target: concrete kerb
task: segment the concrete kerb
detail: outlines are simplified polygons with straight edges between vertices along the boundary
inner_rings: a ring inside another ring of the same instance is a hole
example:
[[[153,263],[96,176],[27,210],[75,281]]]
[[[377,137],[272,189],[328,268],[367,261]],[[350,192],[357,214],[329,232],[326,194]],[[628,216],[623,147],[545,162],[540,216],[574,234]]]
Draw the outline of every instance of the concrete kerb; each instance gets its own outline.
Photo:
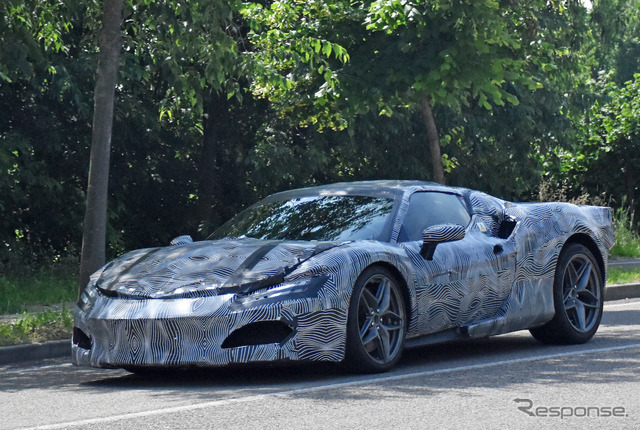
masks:
[[[70,346],[71,342],[69,338],[61,340],[51,341],[42,343],[23,345],[0,347],[0,365],[19,362],[41,360],[66,356],[70,356],[71,350]],[[605,289],[605,301],[627,299],[640,297],[640,283],[633,283],[629,284],[618,284],[608,285]]]
[[[636,298],[640,297],[640,283],[631,283],[627,284],[615,284],[607,285],[605,289],[605,301],[619,300],[624,299]]]
[[[640,259],[636,258],[617,258],[613,259],[609,259],[608,264],[608,268],[615,268],[619,269],[628,270],[640,268]]]
[[[41,343],[22,345],[0,347],[0,364],[6,364],[18,362],[41,360],[66,356],[71,356],[71,339],[64,339],[62,340],[49,341]]]

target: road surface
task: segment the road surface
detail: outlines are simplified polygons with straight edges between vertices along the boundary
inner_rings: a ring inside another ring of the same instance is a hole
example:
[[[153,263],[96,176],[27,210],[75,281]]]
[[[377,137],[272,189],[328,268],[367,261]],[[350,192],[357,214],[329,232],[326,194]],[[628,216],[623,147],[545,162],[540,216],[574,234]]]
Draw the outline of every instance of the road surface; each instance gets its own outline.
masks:
[[[122,370],[105,370],[74,367],[64,360],[51,360],[40,363],[24,363],[0,367],[0,429],[29,428],[83,428],[102,429],[191,428],[294,429],[302,428],[391,429],[462,428],[466,429],[519,428],[640,428],[640,299],[606,303],[603,324],[592,341],[576,346],[548,346],[538,343],[525,331],[487,339],[433,346],[407,351],[399,365],[391,372],[379,375],[349,375],[330,365],[316,365],[217,369],[205,372],[141,377]]]

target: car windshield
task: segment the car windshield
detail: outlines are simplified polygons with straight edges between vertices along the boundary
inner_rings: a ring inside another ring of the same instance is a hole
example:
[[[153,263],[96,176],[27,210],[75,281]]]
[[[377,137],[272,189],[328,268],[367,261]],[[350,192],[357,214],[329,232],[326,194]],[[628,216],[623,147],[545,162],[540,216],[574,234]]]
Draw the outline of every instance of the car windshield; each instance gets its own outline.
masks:
[[[226,237],[248,237],[261,239],[342,241],[371,239],[382,240],[385,226],[394,206],[393,198],[349,195],[323,195],[321,196],[308,196],[276,201],[268,200],[255,204],[234,217],[213,233],[208,239],[218,239]]]

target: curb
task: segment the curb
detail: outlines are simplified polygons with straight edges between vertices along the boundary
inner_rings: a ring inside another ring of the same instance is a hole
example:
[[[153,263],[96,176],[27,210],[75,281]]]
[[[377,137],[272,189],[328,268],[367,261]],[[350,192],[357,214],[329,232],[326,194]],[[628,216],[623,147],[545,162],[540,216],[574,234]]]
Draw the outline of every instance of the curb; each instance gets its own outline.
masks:
[[[615,284],[607,285],[605,289],[605,301],[619,300],[623,299],[634,298],[640,297],[640,283],[632,283],[628,284]]]
[[[4,364],[35,360],[41,360],[66,356],[70,357],[71,353],[71,339],[62,339],[64,340],[49,341],[43,343],[0,347],[0,364]],[[606,286],[605,291],[605,301],[627,299],[640,297],[640,283],[633,283],[629,284],[614,284]]]
[[[71,339],[64,339],[62,340],[48,341],[43,343],[20,345],[0,347],[0,364],[5,364],[25,361],[40,360],[65,356],[71,357]]]
[[[640,268],[640,259],[634,258],[618,258],[614,259],[609,259],[608,264],[608,268],[614,268],[626,270],[630,270]]]

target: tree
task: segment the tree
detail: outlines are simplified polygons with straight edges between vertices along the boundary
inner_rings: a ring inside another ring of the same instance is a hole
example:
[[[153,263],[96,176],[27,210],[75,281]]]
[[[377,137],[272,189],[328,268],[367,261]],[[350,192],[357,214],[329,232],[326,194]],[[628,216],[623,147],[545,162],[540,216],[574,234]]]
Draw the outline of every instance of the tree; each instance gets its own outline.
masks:
[[[640,3],[636,0],[596,0],[589,16],[587,33],[591,38],[583,46],[580,53],[589,59],[589,72],[580,74],[583,84],[581,90],[583,100],[569,99],[569,105],[574,111],[570,118],[576,133],[570,145],[551,151],[546,161],[557,158],[558,162],[548,163],[548,177],[550,181],[565,189],[569,196],[575,198],[586,195],[602,197],[604,195],[610,205],[618,207],[629,207],[637,212],[637,184],[640,179],[636,173],[638,145],[637,133],[638,97],[637,75],[640,71],[639,53]]]
[[[535,10],[542,2],[526,6],[516,3],[491,0],[451,2],[446,0],[401,2],[381,0],[354,5],[349,2],[333,2],[329,5],[314,1],[308,3],[276,1],[268,8],[257,5],[250,6],[246,12],[254,27],[251,39],[258,49],[253,58],[259,66],[254,66],[257,74],[254,91],[277,103],[287,101],[283,111],[288,113],[294,108],[301,112],[301,122],[343,127],[355,117],[372,110],[389,115],[401,108],[421,111],[432,157],[432,173],[435,180],[444,182],[443,160],[439,153],[440,141],[432,106],[442,106],[457,112],[463,107],[475,104],[487,109],[507,103],[518,104],[518,99],[507,84],[532,90],[542,87],[537,79],[524,70],[528,62],[540,60],[539,52],[535,56],[525,55],[522,41],[526,32],[535,32]],[[552,51],[554,47],[546,43],[544,51]]]
[[[236,25],[228,2],[183,2],[142,0],[123,4],[123,44],[118,81],[118,101],[114,107],[106,233],[108,258],[134,247],[166,244],[171,237],[186,232],[194,234],[203,218],[194,214],[214,207],[212,225],[217,225],[254,198],[255,188],[248,186],[243,164],[266,111],[266,102],[249,100],[242,109],[238,97],[227,97],[235,92],[241,96],[242,74],[237,72]],[[0,106],[5,113],[0,118],[0,168],[10,173],[0,177],[0,263],[22,260],[17,254],[28,256],[34,267],[59,259],[60,254],[75,258],[79,254],[88,165],[82,158],[89,154],[94,85],[100,28],[101,3],[20,2],[9,0],[0,6],[6,17],[1,22],[0,70],[7,79],[0,79]],[[214,149],[212,158],[203,157],[205,147]],[[205,185],[214,182],[215,192],[207,192]],[[53,27],[56,38],[42,32]],[[225,127],[230,120],[240,126]],[[8,55],[13,49],[21,55]]]
[[[227,110],[234,95],[241,97],[240,84],[242,73],[239,69],[239,45],[243,41],[241,23],[237,22],[235,14],[240,5],[238,1],[205,1],[180,2],[168,1],[143,1],[129,12],[125,43],[129,50],[136,53],[134,61],[144,64],[143,84],[157,88],[156,78],[159,73],[165,93],[159,107],[161,120],[171,122],[186,124],[197,132],[199,141],[199,154],[194,157],[197,161],[196,215],[198,224],[203,224],[203,230],[211,217],[216,203],[216,194],[220,194],[220,180],[217,165],[221,149],[220,139],[225,132]]]
[[[122,47],[113,122],[107,218],[107,259],[132,248],[162,245],[178,234],[204,235],[250,202],[268,193],[293,187],[336,181],[381,178],[436,178],[430,159],[443,167],[446,182],[481,189],[509,199],[527,199],[536,194],[541,178],[556,184],[567,179],[595,195],[606,188],[618,202],[623,194],[638,198],[630,168],[618,163],[634,159],[620,137],[613,138],[603,125],[606,105],[610,124],[624,123],[612,114],[623,105],[614,93],[627,91],[623,81],[637,71],[638,0],[596,0],[590,22],[580,1],[522,2],[370,1],[364,3],[288,0],[246,5],[245,18],[251,25],[250,41],[246,38],[247,24],[236,12],[240,2],[209,1],[137,0],[123,3]],[[11,262],[31,261],[33,268],[78,254],[87,176],[101,2],[6,0],[0,3],[0,171],[0,272]],[[497,26],[481,34],[492,19]],[[506,44],[499,42],[502,33],[510,40]],[[427,143],[441,141],[432,151]],[[428,140],[428,130],[438,131]]]
[[[34,269],[60,259],[60,255],[77,254],[82,216],[77,209],[83,198],[83,189],[86,184],[82,154],[90,127],[86,119],[90,109],[85,102],[86,86],[91,68],[95,69],[91,59],[84,56],[81,41],[85,29],[82,23],[84,6],[74,2],[28,1],[8,0],[0,3],[0,98],[0,169],[0,262],[10,271],[12,265],[19,270]]]
[[[77,5],[60,2],[46,2],[34,0],[4,0],[0,5],[0,47],[0,82],[11,82],[21,79],[36,79],[42,76],[43,69],[52,74],[57,73],[50,61],[49,54],[64,51],[70,49],[64,40],[64,36],[71,28],[71,20],[77,13]]]
[[[597,78],[598,73],[614,71],[613,79],[618,85],[622,85],[626,82],[632,80],[634,74],[640,70],[640,0],[599,0],[594,2],[591,14],[591,25],[590,32],[593,38],[592,49],[595,60],[593,70],[593,77]]]
[[[640,173],[638,169],[640,162],[640,73],[636,73],[633,80],[620,87],[612,82],[600,81],[600,91],[606,95],[606,99],[595,103],[589,114],[583,120],[584,145],[578,153],[564,153],[565,169],[586,189],[595,194],[603,193],[614,198],[619,205],[625,202],[636,210],[640,207],[637,196],[637,192],[640,182]]]
[[[188,3],[171,1],[152,2],[142,1],[133,4],[125,10],[127,17],[124,29],[125,63],[128,71],[138,75],[138,83],[155,92],[160,88],[165,92],[163,99],[158,107],[160,120],[176,123],[183,128],[191,128],[201,135],[200,153],[191,159],[197,160],[197,211],[198,223],[206,223],[211,215],[216,188],[217,164],[220,130],[224,127],[228,95],[232,95],[238,86],[235,80],[234,70],[237,56],[235,24],[232,20],[235,2],[205,1]],[[192,149],[182,148],[182,153],[189,153]]]
[[[83,228],[83,238],[80,269],[79,284],[81,290],[88,281],[91,274],[104,264],[105,258],[107,218],[107,206],[110,154],[115,91],[117,80],[120,52],[122,45],[121,26],[122,0],[103,0],[102,29],[100,35],[100,48],[95,82],[93,123],[89,173],[85,214]]]

